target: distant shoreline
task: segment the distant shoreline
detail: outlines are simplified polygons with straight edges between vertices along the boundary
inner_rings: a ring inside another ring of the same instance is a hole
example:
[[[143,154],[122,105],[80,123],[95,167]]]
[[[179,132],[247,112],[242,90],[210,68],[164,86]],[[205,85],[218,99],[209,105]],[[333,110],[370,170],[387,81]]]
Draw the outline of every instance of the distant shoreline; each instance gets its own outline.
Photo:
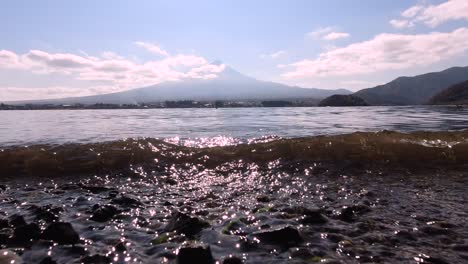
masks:
[[[25,104],[17,105],[0,103],[0,110],[74,110],[91,109],[95,110],[100,109],[156,109],[179,108],[242,108],[275,107],[317,107],[319,100],[309,99],[311,100],[283,100],[243,101],[195,101],[191,100],[156,102],[152,103],[130,104],[106,104],[102,103],[92,104]]]
[[[202,109],[233,108],[288,108],[321,107],[361,107],[384,106],[393,106],[391,105],[380,105],[358,106],[320,106],[315,103],[297,103],[286,101],[287,103],[264,103],[269,101],[265,101],[261,102],[252,102],[244,104],[216,105],[211,104],[181,105],[172,105],[168,106],[164,105],[144,104],[138,105],[101,104],[85,105],[37,105],[33,104],[21,105],[14,105],[0,104],[0,111],[15,111],[19,110],[23,111],[42,110],[109,110],[128,109],[130,110],[137,109]],[[443,107],[464,108],[468,108],[468,104],[460,105],[448,105],[431,104],[427,105],[392,105],[395,106],[422,106]],[[270,101],[274,102],[278,101]]]

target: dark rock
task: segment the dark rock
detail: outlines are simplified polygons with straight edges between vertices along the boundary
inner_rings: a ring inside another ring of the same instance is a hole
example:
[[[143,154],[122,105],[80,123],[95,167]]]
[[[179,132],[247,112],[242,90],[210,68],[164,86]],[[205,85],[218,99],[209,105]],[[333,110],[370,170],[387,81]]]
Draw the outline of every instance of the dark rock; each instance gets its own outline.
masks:
[[[13,229],[9,228],[4,228],[0,229],[0,245],[3,245],[8,243],[10,239],[10,238],[13,234]]]
[[[0,191],[5,191],[7,187],[5,185],[1,184],[0,185]]]
[[[33,223],[24,225],[18,227],[14,230],[12,238],[10,240],[10,244],[17,245],[25,245],[30,244],[31,240],[35,240],[39,238],[40,236],[40,229],[38,225]]]
[[[338,217],[341,220],[347,222],[354,222],[357,218],[358,216],[367,212],[370,211],[370,207],[363,204],[356,204],[358,205],[353,205],[342,209]]]
[[[119,243],[115,245],[115,250],[118,252],[123,252],[127,250],[124,242],[119,242]]]
[[[327,235],[327,239],[328,239],[333,242],[336,243],[341,242],[339,241],[345,240],[345,236],[335,233],[328,233]]]
[[[66,249],[66,255],[73,256],[83,256],[88,254],[88,252],[84,247],[80,246],[73,246]]]
[[[58,243],[63,245],[68,244],[75,244],[79,242],[79,236],[77,232],[75,231],[70,223],[61,222],[57,222],[49,225],[44,231],[41,238],[47,240],[51,240]]]
[[[447,229],[434,226],[425,226],[421,228],[420,227],[420,231],[428,235],[445,235],[450,233],[450,230]]]
[[[54,222],[59,220],[59,214],[64,210],[60,207],[56,207],[54,208],[50,206],[43,206],[41,207],[37,207],[31,208],[33,212],[36,216],[36,220],[42,220],[49,223]]]
[[[309,225],[316,224],[324,224],[328,222],[328,219],[319,212],[317,211],[309,211],[307,215],[302,219],[299,221],[303,224],[307,224]]]
[[[168,201],[165,201],[163,204],[163,206],[172,206],[173,204]]]
[[[234,256],[232,257],[225,258],[223,261],[223,264],[242,264],[243,262],[240,258]]]
[[[226,234],[239,235],[245,235],[244,231],[243,233],[241,228],[245,226],[242,222],[237,220],[234,220],[229,222],[223,227],[222,233]]]
[[[10,225],[16,227],[24,225],[26,225],[26,222],[23,216],[17,214],[10,216]]]
[[[416,241],[417,240],[415,236],[410,232],[403,230],[396,232],[396,237],[399,239],[403,240],[407,240]]]
[[[8,220],[4,219],[0,219],[0,229],[3,228],[5,228],[9,226],[9,224]]]
[[[85,264],[107,264],[111,262],[111,260],[110,258],[105,256],[99,255],[95,254],[97,255],[89,256],[87,256],[81,259],[81,262]]]
[[[119,213],[119,210],[115,207],[111,205],[105,205],[101,207],[98,206],[94,211],[90,219],[97,222],[104,222],[108,221],[113,218],[113,217]]]
[[[200,264],[210,264],[214,263],[214,260],[212,256],[210,247],[204,247],[201,246],[197,247],[185,247],[180,249],[176,259],[178,264],[191,264],[195,263]]]
[[[258,202],[267,203],[271,201],[271,200],[268,196],[264,195],[260,195],[262,196],[258,196],[256,199]]]
[[[451,248],[456,251],[461,251],[468,252],[468,243],[467,245],[463,244],[459,245],[455,245]]]
[[[293,248],[289,249],[289,254],[291,258],[295,258],[308,259],[314,256],[312,254],[310,250],[311,249],[301,247],[299,248],[295,247],[297,248]]]
[[[39,264],[56,264],[57,262],[53,260],[49,255],[48,257],[46,257],[39,262]]]
[[[121,195],[121,196],[112,200],[112,203],[117,204],[122,206],[127,207],[141,206],[142,204],[138,199],[127,196]]]
[[[299,244],[302,240],[301,236],[297,230],[289,226],[283,228],[267,231],[262,231],[253,233],[252,236],[258,238],[262,243],[273,244],[279,245],[283,247],[288,247],[293,246]]]
[[[80,184],[80,186],[81,188],[89,191],[95,194],[96,194],[112,190],[113,189],[102,186],[98,186],[86,185]]]
[[[175,231],[184,234],[189,237],[193,236],[197,234],[204,228],[208,227],[209,225],[208,223],[199,219],[195,217],[192,217],[184,213],[176,212],[171,218],[165,228],[165,232],[170,232]]]

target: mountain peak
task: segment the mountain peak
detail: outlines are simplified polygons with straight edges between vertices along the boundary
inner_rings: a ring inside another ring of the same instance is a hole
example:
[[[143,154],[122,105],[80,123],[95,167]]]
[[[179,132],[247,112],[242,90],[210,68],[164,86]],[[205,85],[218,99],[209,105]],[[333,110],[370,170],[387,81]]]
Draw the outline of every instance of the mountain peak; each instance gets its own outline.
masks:
[[[219,66],[223,64],[224,63],[220,60],[215,60],[209,64]]]

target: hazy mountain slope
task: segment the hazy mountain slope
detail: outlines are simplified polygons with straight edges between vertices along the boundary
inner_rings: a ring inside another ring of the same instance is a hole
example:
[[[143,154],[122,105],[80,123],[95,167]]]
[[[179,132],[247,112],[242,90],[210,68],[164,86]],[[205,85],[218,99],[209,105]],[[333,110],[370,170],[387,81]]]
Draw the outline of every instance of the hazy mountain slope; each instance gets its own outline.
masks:
[[[43,100],[23,102],[14,102],[17,104],[22,103],[53,104],[74,104],[78,103],[85,104],[105,103],[114,104],[132,104],[150,102],[156,102],[170,100],[256,100],[280,99],[324,98],[333,94],[350,94],[350,91],[343,89],[336,90],[310,89],[289,86],[277,83],[261,81],[245,76],[229,67],[226,67],[224,71],[216,78],[207,80],[195,79],[173,82],[166,82],[151,86],[115,93],[91,96],[68,98],[49,100]]]
[[[400,77],[386,84],[358,91],[354,94],[362,98],[371,105],[399,105],[422,104],[427,103],[431,97],[446,88],[457,83],[468,80],[468,67],[455,67],[439,72],[429,73],[412,77]]]
[[[452,86],[444,90],[432,97],[429,103],[432,104],[468,104],[468,81],[464,81],[466,82],[459,83]]]

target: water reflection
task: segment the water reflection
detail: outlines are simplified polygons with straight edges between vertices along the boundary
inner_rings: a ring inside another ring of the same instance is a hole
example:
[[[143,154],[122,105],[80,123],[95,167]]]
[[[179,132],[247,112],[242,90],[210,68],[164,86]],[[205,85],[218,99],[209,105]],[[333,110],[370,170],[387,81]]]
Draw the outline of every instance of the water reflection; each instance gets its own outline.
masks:
[[[377,107],[329,108],[247,108],[225,109],[162,109],[128,110],[32,111],[0,111],[0,145],[43,143],[94,142],[114,140],[131,137],[145,137],[166,138],[171,142],[192,145],[191,139],[208,146],[235,144],[240,141],[271,135],[282,137],[297,137],[330,134],[340,134],[358,131],[369,131],[392,130],[407,132],[422,130],[452,130],[468,128],[468,109],[458,109],[454,107],[438,107],[420,106],[416,107],[398,106]]]

